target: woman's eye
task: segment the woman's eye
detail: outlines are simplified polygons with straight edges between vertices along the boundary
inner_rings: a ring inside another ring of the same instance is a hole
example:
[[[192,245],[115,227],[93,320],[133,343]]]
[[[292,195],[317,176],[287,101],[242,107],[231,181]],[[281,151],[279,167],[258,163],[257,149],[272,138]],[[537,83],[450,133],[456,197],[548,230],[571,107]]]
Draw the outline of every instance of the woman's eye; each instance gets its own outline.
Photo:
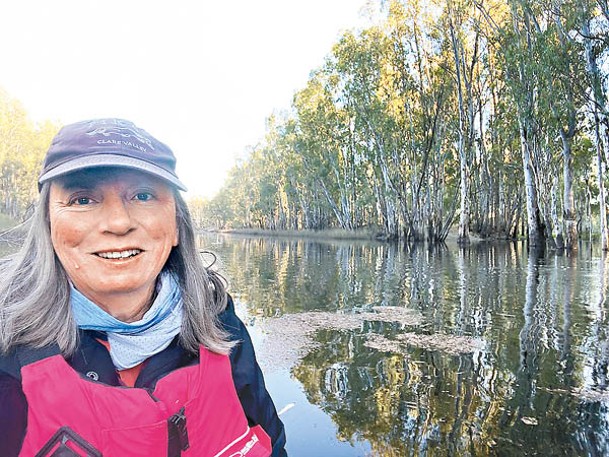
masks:
[[[136,194],[135,199],[137,199],[139,201],[148,201],[152,199],[153,198],[151,194],[147,192],[140,192]]]
[[[72,199],[70,203],[70,204],[79,206],[86,205],[90,204],[92,200],[88,197],[77,197],[73,199]]]

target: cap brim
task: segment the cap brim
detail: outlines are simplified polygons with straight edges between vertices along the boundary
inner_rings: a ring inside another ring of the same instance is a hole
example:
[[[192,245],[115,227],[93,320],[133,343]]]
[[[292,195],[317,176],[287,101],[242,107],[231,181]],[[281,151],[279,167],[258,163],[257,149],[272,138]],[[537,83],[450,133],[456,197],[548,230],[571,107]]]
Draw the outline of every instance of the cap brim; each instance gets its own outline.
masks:
[[[187,191],[186,187],[176,176],[157,166],[148,162],[134,158],[111,154],[97,154],[99,155],[86,156],[80,157],[69,161],[50,170],[39,177],[39,183],[42,184],[58,177],[75,171],[92,168],[103,167],[121,167],[133,169],[145,172],[156,176],[168,182],[183,191]]]

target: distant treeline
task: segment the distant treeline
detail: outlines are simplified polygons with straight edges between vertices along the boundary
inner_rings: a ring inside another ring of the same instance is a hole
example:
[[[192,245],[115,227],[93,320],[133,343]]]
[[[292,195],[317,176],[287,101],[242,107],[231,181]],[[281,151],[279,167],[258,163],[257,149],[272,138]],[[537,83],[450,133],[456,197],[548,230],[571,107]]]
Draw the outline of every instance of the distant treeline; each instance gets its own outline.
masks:
[[[443,0],[431,1],[380,1],[379,11],[370,12],[375,26],[342,34],[321,68],[312,72],[306,87],[296,93],[290,111],[269,117],[266,139],[232,168],[225,186],[213,200],[190,202],[199,226],[222,228],[309,229],[376,227],[387,238],[442,241],[452,226],[458,227],[459,240],[467,243],[471,232],[483,237],[527,237],[532,245],[545,245],[547,241],[570,248],[576,246],[578,238],[600,232],[605,250],[608,240],[605,187],[609,142],[609,112],[607,82],[609,38],[609,9],[607,0]]]
[[[29,118],[21,103],[9,96],[4,90],[0,89],[0,213],[10,217],[13,221],[18,222],[24,218],[28,210],[38,197],[37,180],[42,161],[52,139],[59,127],[47,121],[41,125],[33,123]]]

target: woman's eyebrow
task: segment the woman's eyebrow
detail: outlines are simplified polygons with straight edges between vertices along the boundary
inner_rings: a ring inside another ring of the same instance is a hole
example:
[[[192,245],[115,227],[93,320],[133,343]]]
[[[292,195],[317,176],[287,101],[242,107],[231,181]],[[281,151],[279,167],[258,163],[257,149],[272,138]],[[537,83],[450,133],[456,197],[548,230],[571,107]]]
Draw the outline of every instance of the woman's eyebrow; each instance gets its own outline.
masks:
[[[60,184],[64,189],[69,191],[81,189],[84,190],[91,190],[97,187],[98,183],[97,180],[90,178],[86,179],[74,177],[75,178],[67,178],[60,180]]]
[[[68,181],[64,181],[61,183],[61,187],[62,187],[66,190],[90,190],[96,188],[95,183],[87,183],[83,181],[77,180],[72,180]]]

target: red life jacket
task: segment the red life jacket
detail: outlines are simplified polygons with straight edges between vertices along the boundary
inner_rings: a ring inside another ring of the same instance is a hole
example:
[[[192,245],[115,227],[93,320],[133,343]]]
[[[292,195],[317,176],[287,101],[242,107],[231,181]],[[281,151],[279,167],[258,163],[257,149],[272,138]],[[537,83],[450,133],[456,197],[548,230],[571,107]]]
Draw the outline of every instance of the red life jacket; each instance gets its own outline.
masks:
[[[28,426],[20,457],[62,456],[151,457],[161,456],[232,457],[268,457],[271,452],[270,439],[260,426],[250,428],[235,390],[228,357],[213,353],[202,347],[200,351],[200,363],[173,371],[159,380],[153,392],[147,389],[109,386],[81,376],[59,354],[46,357],[21,367],[23,390],[28,402]]]

